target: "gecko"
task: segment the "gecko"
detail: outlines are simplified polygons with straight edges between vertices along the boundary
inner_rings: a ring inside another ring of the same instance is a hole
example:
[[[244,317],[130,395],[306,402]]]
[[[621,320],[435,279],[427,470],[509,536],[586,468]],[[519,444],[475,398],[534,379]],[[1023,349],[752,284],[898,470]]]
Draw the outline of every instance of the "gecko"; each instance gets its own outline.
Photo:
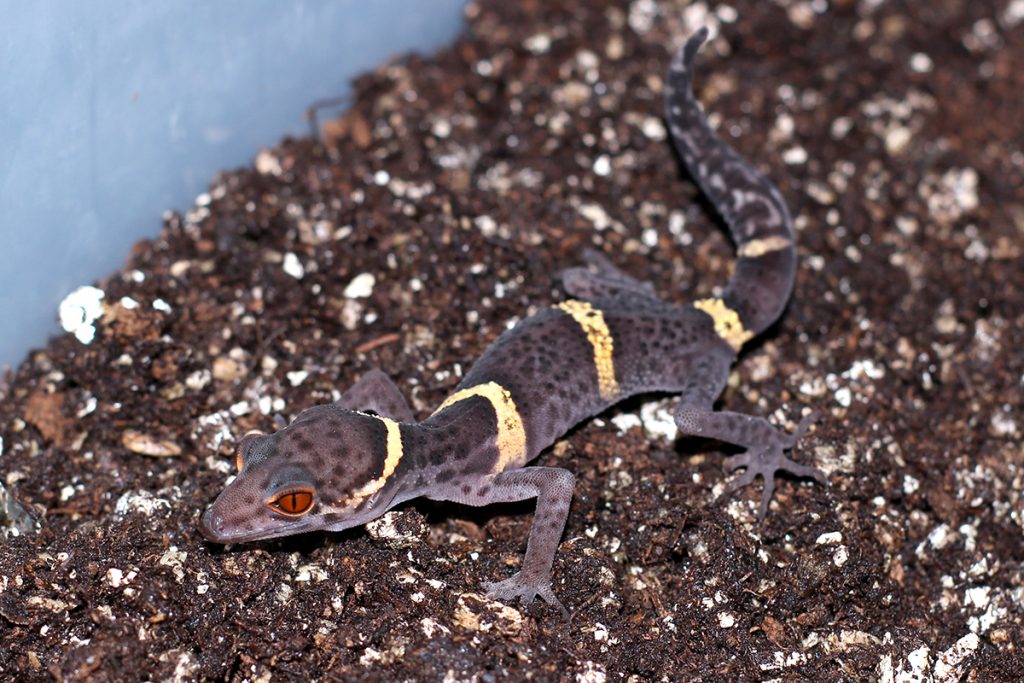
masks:
[[[758,520],[765,518],[778,470],[827,483],[821,471],[786,456],[809,427],[806,417],[791,435],[761,417],[713,409],[742,346],[778,320],[794,288],[796,266],[795,233],[790,213],[779,190],[712,131],[693,93],[691,83],[694,58],[709,33],[705,27],[690,37],[671,62],[664,84],[665,116],[674,146],[691,175],[724,220],[737,247],[737,264],[722,294],[679,307],[657,297],[651,284],[626,275],[596,250],[584,253],[584,264],[562,272],[563,289],[572,297],[527,317],[495,339],[431,416],[417,420],[397,385],[379,368],[367,372],[334,403],[307,408],[285,427],[271,434],[251,432],[239,440],[236,451],[237,474],[200,519],[201,534],[209,541],[223,544],[255,541],[318,530],[338,531],[366,524],[404,501],[420,498],[478,506],[536,498],[536,508],[520,570],[504,580],[482,583],[487,595],[495,600],[531,602],[538,596],[568,615],[552,589],[552,566],[573,497],[575,475],[565,468],[527,465],[573,426],[632,395],[655,392],[680,394],[674,417],[680,432],[733,444],[745,449],[726,460],[727,471],[745,470],[726,487],[729,493],[763,478]]]

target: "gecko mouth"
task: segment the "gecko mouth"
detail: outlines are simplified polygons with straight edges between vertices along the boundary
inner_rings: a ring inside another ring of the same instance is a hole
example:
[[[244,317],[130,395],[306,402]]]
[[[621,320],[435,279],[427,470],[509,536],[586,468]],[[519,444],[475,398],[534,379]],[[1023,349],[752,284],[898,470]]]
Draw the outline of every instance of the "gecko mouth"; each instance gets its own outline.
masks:
[[[238,531],[226,529],[226,520],[211,507],[202,517],[199,527],[200,534],[209,542],[222,544],[248,542],[313,531],[319,528],[308,520],[296,521],[288,521],[278,526],[270,528]]]

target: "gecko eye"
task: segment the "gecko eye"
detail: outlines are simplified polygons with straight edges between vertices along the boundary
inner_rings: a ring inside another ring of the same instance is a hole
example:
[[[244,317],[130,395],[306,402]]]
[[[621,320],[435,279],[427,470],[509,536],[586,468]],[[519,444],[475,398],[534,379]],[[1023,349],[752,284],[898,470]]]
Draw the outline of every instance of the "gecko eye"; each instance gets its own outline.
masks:
[[[250,430],[240,439],[236,448],[235,464],[238,471],[241,472],[245,464],[245,458],[246,450],[256,438],[266,434],[259,430]]]
[[[313,489],[305,487],[287,489],[275,495],[268,503],[269,507],[275,511],[286,516],[298,517],[304,515],[313,507],[314,499],[314,493]]]

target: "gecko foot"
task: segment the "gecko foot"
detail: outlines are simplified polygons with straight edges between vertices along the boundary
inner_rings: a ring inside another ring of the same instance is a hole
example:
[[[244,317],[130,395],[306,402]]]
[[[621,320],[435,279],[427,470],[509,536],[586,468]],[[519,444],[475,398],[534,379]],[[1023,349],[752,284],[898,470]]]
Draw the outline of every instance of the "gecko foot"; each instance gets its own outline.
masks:
[[[563,287],[571,296],[584,299],[591,299],[625,295],[658,301],[652,283],[635,279],[616,267],[610,260],[597,250],[588,248],[584,250],[582,256],[585,266],[569,268],[562,272]]]
[[[552,591],[550,577],[543,577],[539,580],[533,580],[523,577],[522,572],[518,572],[510,578],[496,582],[483,581],[482,586],[485,590],[488,598],[504,602],[511,602],[518,598],[523,604],[528,605],[538,596],[561,611],[565,618],[569,619],[569,613]]]
[[[817,418],[817,414],[813,413],[802,419],[794,433],[790,435],[779,432],[778,442],[752,448],[728,458],[725,464],[726,471],[733,472],[741,468],[746,468],[744,472],[726,486],[725,493],[730,494],[752,483],[760,475],[763,480],[763,489],[757,522],[762,523],[766,517],[770,500],[774,492],[776,471],[784,471],[798,477],[812,478],[823,485],[827,485],[827,480],[823,472],[817,468],[796,462],[785,455],[785,451],[793,448],[806,432],[808,428]]]

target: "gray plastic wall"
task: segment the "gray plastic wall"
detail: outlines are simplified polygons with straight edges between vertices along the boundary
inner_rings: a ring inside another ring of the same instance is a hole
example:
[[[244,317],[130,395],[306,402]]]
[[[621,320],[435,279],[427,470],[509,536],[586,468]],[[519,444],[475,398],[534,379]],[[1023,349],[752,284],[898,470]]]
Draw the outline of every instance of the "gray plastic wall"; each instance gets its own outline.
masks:
[[[313,101],[346,95],[352,77],[404,51],[430,51],[453,39],[462,27],[463,0],[165,0],[158,2],[119,0],[36,0],[32,2],[0,1],[3,30],[0,49],[0,365],[16,365],[30,348],[44,345],[48,335],[61,332],[56,323],[59,302],[76,287],[90,283],[122,265],[133,241],[158,234],[164,209],[187,210],[217,170],[246,165],[260,149],[287,134],[306,134],[305,110]]]

